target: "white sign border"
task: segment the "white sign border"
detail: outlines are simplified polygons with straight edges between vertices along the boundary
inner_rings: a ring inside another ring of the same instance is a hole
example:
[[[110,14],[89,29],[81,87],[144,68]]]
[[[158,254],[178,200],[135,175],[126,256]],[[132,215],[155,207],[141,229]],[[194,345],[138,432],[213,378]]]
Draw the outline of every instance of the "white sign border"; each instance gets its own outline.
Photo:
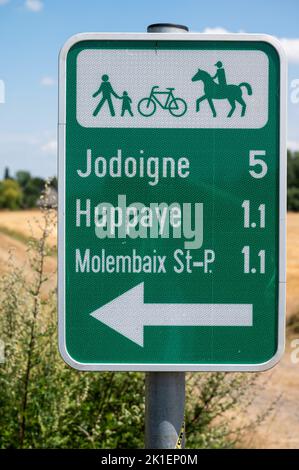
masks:
[[[286,183],[287,147],[286,143],[287,129],[287,61],[285,53],[279,41],[270,35],[258,34],[238,34],[168,33],[81,33],[70,37],[61,50],[59,58],[59,100],[58,123],[58,180],[59,184],[58,199],[58,312],[59,346],[60,353],[64,361],[73,368],[82,371],[194,371],[209,372],[213,371],[226,372],[251,372],[268,370],[277,364],[283,355],[285,347],[285,317],[286,295]],[[280,162],[279,167],[280,171],[279,192],[280,199],[279,204],[279,280],[278,303],[278,345],[276,353],[269,361],[258,364],[154,364],[131,363],[113,364],[105,363],[100,364],[94,363],[80,363],[74,360],[69,354],[66,347],[65,328],[65,141],[66,119],[66,65],[68,52],[76,42],[98,40],[148,41],[152,40],[163,41],[237,41],[250,42],[254,41],[265,42],[274,47],[280,57]]]

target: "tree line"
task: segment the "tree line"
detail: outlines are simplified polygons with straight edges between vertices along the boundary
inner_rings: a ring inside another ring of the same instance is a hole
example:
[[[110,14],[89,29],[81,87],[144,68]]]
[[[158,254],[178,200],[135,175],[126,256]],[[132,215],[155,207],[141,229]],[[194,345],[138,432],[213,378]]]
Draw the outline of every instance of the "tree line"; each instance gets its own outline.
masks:
[[[0,181],[0,209],[18,210],[19,209],[28,209],[36,207],[42,193],[46,184],[46,180],[40,177],[33,177],[30,172],[21,170],[16,173],[14,177],[10,175],[10,170],[6,168],[4,173],[4,177],[2,181]],[[57,190],[57,178],[53,177],[48,186]]]

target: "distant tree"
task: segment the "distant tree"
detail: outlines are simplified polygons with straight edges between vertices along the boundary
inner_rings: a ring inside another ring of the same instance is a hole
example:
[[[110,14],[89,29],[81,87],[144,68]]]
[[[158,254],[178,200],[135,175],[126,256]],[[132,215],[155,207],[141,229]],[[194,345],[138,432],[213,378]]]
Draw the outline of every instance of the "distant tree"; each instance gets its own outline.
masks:
[[[20,186],[17,181],[10,179],[6,179],[0,182],[0,208],[6,208],[11,210],[15,210],[20,208],[22,203],[22,190]]]
[[[9,168],[7,167],[5,167],[4,176],[5,181],[7,179],[11,179],[10,174]]]
[[[31,176],[30,172],[21,170],[16,173],[16,179],[20,185],[23,190],[29,182],[31,178]]]
[[[288,210],[295,211],[299,211],[299,152],[293,152],[288,151],[288,155],[287,178],[287,185],[288,189],[287,194],[287,204]]]
[[[24,190],[24,198],[26,195],[27,205],[29,207],[35,207],[37,202],[41,195],[46,183],[44,179],[37,177],[33,177],[29,182]]]
[[[287,207],[288,211],[293,211],[298,212],[299,210],[299,188],[295,187],[290,187],[292,188],[288,188],[287,193]]]
[[[22,189],[23,193],[23,200],[22,204],[23,208],[31,208],[36,206],[37,202],[40,197],[45,185],[45,180],[41,178],[37,177],[32,177],[30,173],[26,171],[18,171],[16,174],[17,181]]]

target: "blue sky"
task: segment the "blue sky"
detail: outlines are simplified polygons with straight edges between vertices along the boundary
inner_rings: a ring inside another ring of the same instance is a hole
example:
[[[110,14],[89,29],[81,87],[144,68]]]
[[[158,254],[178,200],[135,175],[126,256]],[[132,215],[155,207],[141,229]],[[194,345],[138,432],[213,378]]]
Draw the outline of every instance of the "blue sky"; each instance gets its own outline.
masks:
[[[56,174],[57,76],[57,58],[60,49],[68,37],[76,33],[89,31],[144,32],[148,24],[159,22],[171,22],[185,24],[193,31],[200,32],[206,30],[273,34],[279,38],[283,38],[289,60],[289,83],[288,104],[289,110],[288,139],[291,147],[299,150],[299,104],[291,101],[291,83],[299,79],[299,0],[214,0],[210,2],[195,0],[142,0],[57,0],[0,0],[0,79],[6,84],[5,103],[0,105],[0,179],[6,166],[10,167],[12,173],[19,169],[29,169],[34,175],[49,176]]]

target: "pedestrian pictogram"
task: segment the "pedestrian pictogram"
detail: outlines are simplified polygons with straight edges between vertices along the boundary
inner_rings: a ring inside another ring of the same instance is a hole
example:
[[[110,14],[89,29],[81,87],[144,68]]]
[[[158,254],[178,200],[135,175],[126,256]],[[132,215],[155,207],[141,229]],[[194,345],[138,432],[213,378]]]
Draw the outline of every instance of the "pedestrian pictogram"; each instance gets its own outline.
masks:
[[[101,99],[95,110],[93,114],[93,116],[97,116],[101,110],[103,106],[107,103],[111,116],[115,116],[115,114],[113,102],[113,97],[120,99],[120,97],[115,93],[109,80],[109,76],[105,73],[102,77],[102,82],[98,90],[93,94],[93,98],[95,98],[99,95],[101,95]]]

